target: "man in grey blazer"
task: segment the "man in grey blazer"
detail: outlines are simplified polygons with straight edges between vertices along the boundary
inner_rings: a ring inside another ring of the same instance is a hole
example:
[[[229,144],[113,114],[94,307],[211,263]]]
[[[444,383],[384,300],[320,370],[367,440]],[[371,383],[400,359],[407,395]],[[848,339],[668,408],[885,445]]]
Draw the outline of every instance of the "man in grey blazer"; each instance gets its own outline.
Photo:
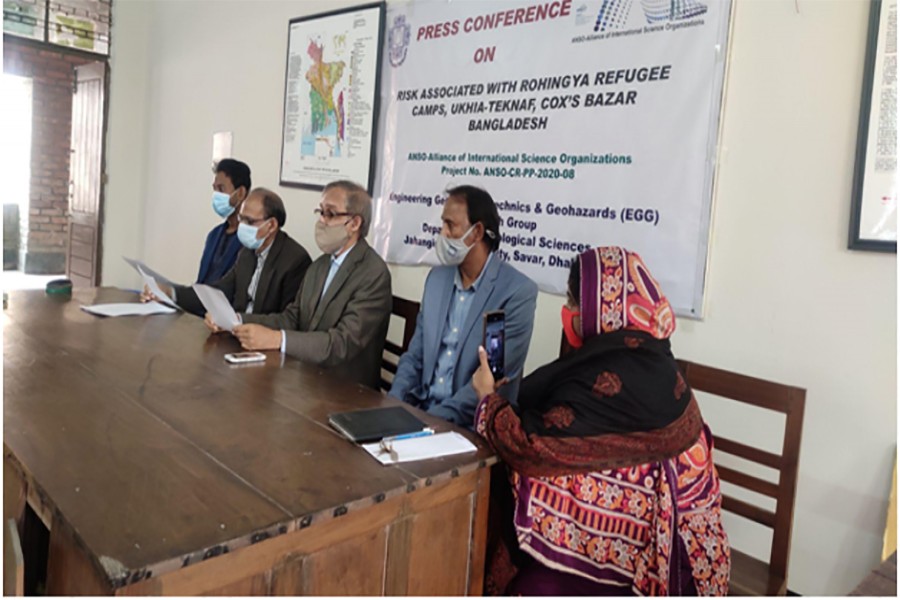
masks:
[[[325,186],[317,213],[316,241],[323,254],[310,266],[294,301],[281,313],[271,315],[241,314],[243,324],[236,327],[233,332],[246,350],[280,350],[302,361],[327,368],[335,375],[377,388],[380,377],[380,364],[392,306],[391,277],[385,262],[365,241],[372,215],[372,199],[363,187],[351,182],[339,181]]]
[[[402,355],[389,394],[458,425],[471,428],[478,399],[471,385],[472,375],[479,366],[478,347],[482,342],[482,318],[486,311],[505,310],[505,371],[512,381],[499,390],[502,395],[514,403],[532,333],[537,291],[535,283],[506,262],[495,252],[500,246],[500,218],[493,200],[485,190],[471,186],[461,186],[450,190],[442,215],[443,226],[436,245],[437,256],[444,266],[434,267],[428,275],[415,331],[407,352]]]
[[[294,298],[305,274],[312,261],[306,249],[282,231],[286,218],[286,211],[282,200],[276,193],[264,188],[254,188],[240,207],[237,232],[242,248],[233,267],[222,277],[210,285],[222,291],[236,311],[260,314],[278,313],[285,309]],[[191,286],[175,285],[172,289],[160,283],[163,290],[173,298],[180,307],[200,317],[207,312]],[[150,291],[146,289],[141,299],[152,299]]]

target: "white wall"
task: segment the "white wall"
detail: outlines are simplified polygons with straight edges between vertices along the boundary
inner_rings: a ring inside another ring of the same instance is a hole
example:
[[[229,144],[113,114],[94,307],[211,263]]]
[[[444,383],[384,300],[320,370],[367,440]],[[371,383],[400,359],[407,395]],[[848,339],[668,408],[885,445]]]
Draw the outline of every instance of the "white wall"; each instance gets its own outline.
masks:
[[[151,103],[149,88],[154,72],[150,45],[153,34],[153,5],[149,2],[115,2],[112,17],[116,25],[111,34],[117,38],[111,48],[107,134],[105,157],[108,182],[104,189],[101,273],[102,285],[138,286],[139,277],[129,277],[134,272],[120,256],[137,257],[143,255],[144,230],[142,226],[145,192],[149,173],[147,161],[150,151],[148,144],[148,131],[150,124],[148,109]]]
[[[846,594],[878,562],[897,435],[896,256],[846,251],[846,243],[868,4],[857,0],[737,0],[724,114],[704,321],[681,321],[672,345],[677,356],[808,389],[789,587],[804,594]],[[289,212],[286,230],[315,255],[312,213],[319,195],[278,186],[287,23],[290,18],[353,4],[346,2],[307,1],[155,2],[120,0],[114,4],[113,55],[103,284],[134,287],[138,281],[118,256],[133,253],[177,280],[194,280],[205,234],[217,221],[209,206],[211,141],[214,131],[234,131],[234,155],[252,165],[254,184],[274,187],[284,198]],[[776,450],[781,433],[776,422],[727,410],[704,398],[704,413],[716,431],[738,432]],[[560,297],[540,294],[528,370],[553,359],[558,347]],[[395,295],[420,298],[426,269],[392,266]],[[762,554],[765,540],[741,521],[728,520],[734,545]]]

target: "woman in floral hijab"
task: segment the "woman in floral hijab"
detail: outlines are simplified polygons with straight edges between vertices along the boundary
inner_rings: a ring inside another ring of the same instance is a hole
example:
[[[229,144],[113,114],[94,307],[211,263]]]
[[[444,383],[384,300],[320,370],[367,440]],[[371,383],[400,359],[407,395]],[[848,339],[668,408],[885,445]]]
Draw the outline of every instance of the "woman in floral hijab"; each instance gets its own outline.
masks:
[[[507,539],[491,555],[487,586],[489,592],[534,595],[726,595],[730,568],[730,548],[722,526],[719,480],[712,462],[712,436],[701,417],[699,408],[671,353],[669,339],[676,326],[671,306],[639,256],[620,247],[603,247],[584,252],[572,262],[567,305],[562,310],[563,330],[573,351],[534,372],[522,382],[515,410],[494,390],[504,382],[495,383],[481,349],[481,367],[472,379],[480,400],[475,419],[477,431],[485,436],[509,468],[513,497]]]

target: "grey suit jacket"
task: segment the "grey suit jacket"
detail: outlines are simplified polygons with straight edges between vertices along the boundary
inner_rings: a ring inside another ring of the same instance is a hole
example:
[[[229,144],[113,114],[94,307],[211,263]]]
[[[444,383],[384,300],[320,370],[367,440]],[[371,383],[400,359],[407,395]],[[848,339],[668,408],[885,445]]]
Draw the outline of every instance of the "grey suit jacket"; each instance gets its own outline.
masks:
[[[380,365],[392,307],[391,277],[387,266],[379,255],[363,240],[359,240],[344,260],[320,301],[321,293],[331,265],[331,255],[322,255],[313,262],[306,275],[295,300],[280,314],[266,315],[242,315],[244,323],[256,323],[285,331],[286,353],[302,361],[324,367],[337,376],[377,388],[380,377]]]
[[[473,298],[459,337],[452,387],[453,395],[438,404],[429,398],[429,390],[436,373],[438,355],[448,318],[458,267],[438,266],[433,268],[427,278],[415,331],[407,351],[401,356],[389,395],[424,409],[429,413],[471,429],[479,399],[471,385],[472,376],[479,365],[477,349],[483,341],[483,314],[488,311],[505,310],[505,371],[513,380],[498,392],[515,406],[519,386],[532,334],[538,288],[534,282],[494,254],[488,264]]]
[[[285,309],[295,297],[306,272],[312,261],[306,249],[282,231],[278,231],[273,241],[260,275],[255,294],[253,311],[257,314],[278,313]],[[248,290],[256,265],[256,252],[246,248],[242,248],[232,269],[212,285],[223,292],[237,312],[245,311],[250,301]],[[177,304],[187,311],[200,316],[204,315],[206,311],[193,289],[189,286],[175,286]]]

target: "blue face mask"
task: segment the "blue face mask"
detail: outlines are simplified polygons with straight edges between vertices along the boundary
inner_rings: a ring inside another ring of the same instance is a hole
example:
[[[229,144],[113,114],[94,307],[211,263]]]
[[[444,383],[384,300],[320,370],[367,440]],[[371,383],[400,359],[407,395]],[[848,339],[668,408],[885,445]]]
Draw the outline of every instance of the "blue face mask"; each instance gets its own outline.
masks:
[[[259,248],[265,240],[265,238],[257,238],[259,226],[255,227],[244,223],[240,223],[237,230],[237,235],[240,242],[248,249],[255,250]]]
[[[216,214],[223,218],[227,218],[234,212],[235,208],[230,203],[230,195],[222,192],[214,191],[212,197],[212,207]]]

